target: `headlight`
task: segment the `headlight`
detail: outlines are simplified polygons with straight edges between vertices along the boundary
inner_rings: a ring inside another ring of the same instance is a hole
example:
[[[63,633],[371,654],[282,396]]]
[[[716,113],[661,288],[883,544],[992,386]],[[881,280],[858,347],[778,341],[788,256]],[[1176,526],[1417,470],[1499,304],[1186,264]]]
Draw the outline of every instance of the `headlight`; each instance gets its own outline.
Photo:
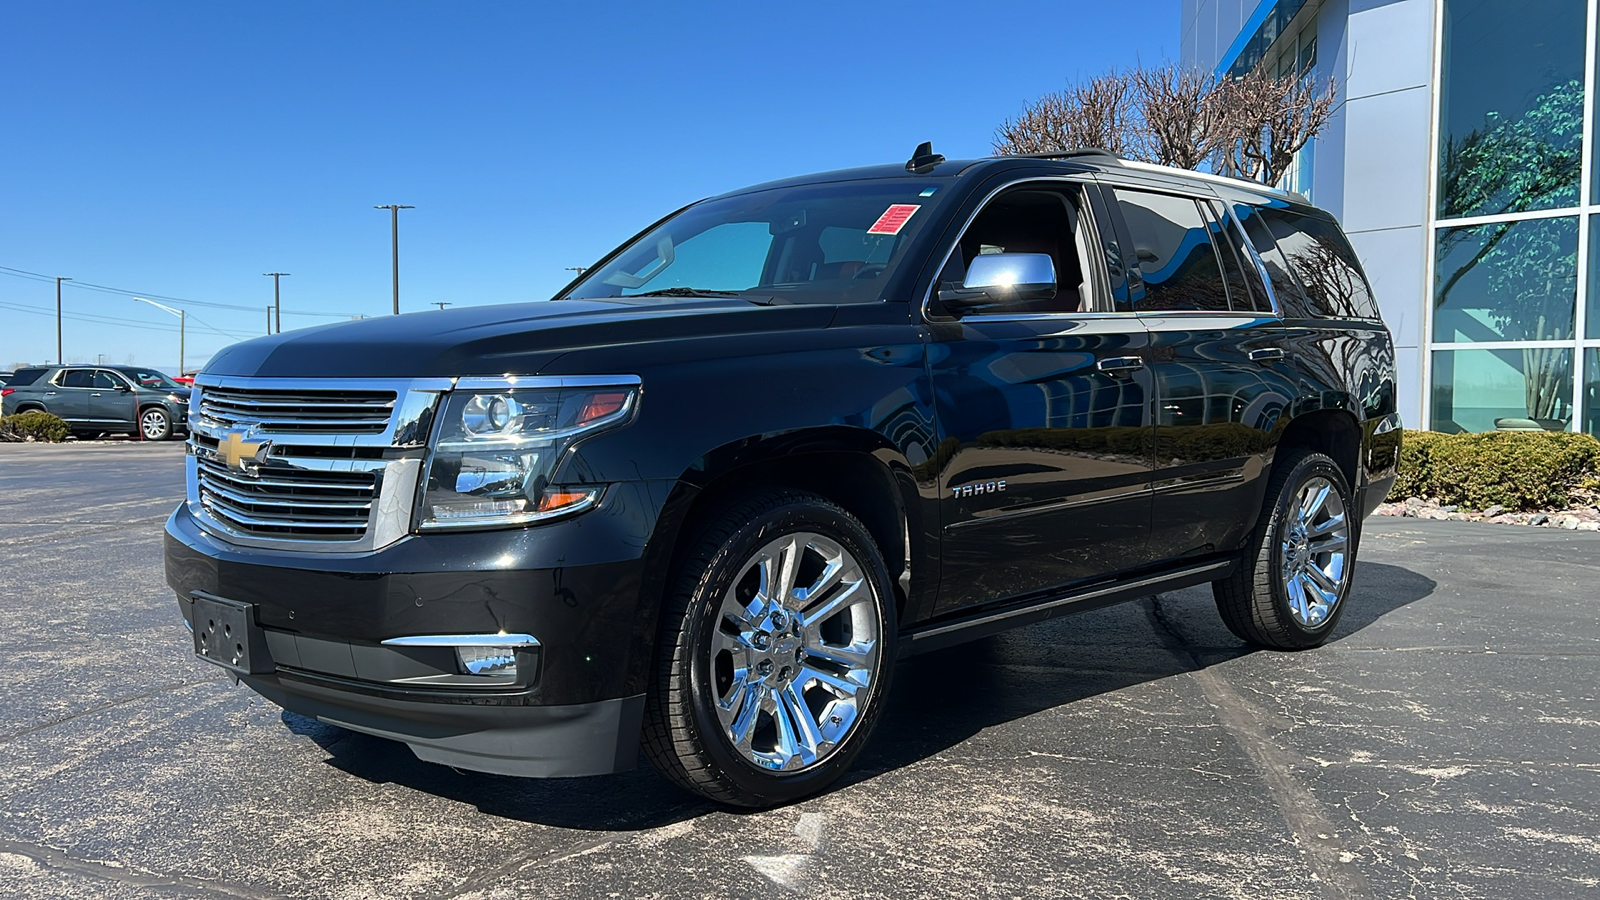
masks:
[[[579,437],[624,424],[638,405],[638,385],[569,388],[519,388],[510,383],[505,388],[457,390],[447,396],[436,433],[421,505],[420,530],[518,525],[580,511],[599,502],[600,485],[557,486],[549,480],[563,454]]]

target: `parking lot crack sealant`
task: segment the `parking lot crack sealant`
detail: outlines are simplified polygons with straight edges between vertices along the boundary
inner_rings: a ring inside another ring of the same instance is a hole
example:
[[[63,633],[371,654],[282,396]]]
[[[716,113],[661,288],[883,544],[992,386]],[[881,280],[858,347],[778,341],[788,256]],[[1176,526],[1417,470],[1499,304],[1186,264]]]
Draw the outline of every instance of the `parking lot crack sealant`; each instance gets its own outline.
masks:
[[[1323,896],[1331,900],[1371,900],[1374,896],[1356,861],[1357,854],[1349,848],[1358,843],[1333,822],[1326,808],[1294,774],[1295,767],[1309,763],[1274,742],[1260,725],[1258,714],[1224,677],[1202,663],[1163,613],[1160,595],[1154,595],[1147,609],[1154,630],[1170,652],[1189,663],[1189,674],[1200,687],[1222,725],[1261,774],[1272,797],[1316,878]]]

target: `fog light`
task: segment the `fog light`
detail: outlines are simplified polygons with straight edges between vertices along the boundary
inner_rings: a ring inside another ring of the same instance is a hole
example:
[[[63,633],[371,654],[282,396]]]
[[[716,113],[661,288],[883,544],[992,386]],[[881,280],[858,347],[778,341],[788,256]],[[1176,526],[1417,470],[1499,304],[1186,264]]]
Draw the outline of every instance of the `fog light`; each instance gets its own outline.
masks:
[[[507,646],[457,646],[456,653],[461,665],[468,673],[475,675],[516,675],[516,665],[514,648]]]

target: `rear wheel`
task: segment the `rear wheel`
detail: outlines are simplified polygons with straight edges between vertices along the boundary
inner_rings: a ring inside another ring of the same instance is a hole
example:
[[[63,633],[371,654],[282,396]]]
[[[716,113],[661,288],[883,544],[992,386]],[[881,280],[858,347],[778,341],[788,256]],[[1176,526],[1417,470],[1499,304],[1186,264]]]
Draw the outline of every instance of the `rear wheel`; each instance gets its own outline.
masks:
[[[1239,638],[1268,648],[1299,649],[1319,646],[1328,639],[1342,614],[1355,562],[1357,525],[1353,496],[1341,469],[1325,454],[1299,449],[1278,460],[1269,488],[1263,517],[1232,576],[1212,583],[1216,602],[1226,626]]]
[[[139,425],[141,437],[146,440],[164,440],[172,435],[172,427],[170,417],[166,411],[158,407],[150,407],[141,412]]]
[[[878,716],[889,678],[896,622],[890,584],[882,558],[866,529],[844,509],[812,494],[784,490],[749,498],[725,510],[681,562],[663,620],[645,727],[645,747],[656,767],[683,788],[724,803],[757,807],[777,805],[822,791],[843,775],[864,745]]]

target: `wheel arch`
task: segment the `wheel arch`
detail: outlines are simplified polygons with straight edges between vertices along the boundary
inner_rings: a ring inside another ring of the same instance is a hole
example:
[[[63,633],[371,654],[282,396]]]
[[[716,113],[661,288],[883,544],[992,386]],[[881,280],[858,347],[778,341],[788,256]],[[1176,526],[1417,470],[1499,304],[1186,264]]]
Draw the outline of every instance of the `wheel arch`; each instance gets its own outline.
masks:
[[[1322,453],[1330,457],[1345,475],[1347,483],[1352,492],[1357,491],[1363,482],[1361,460],[1362,431],[1356,416],[1345,409],[1327,408],[1303,413],[1291,419],[1279,437],[1274,453],[1274,463],[1288,451],[1303,448]]]
[[[718,511],[745,494],[765,488],[790,488],[812,492],[837,504],[861,521],[878,545],[895,586],[897,607],[903,612],[907,606],[912,568],[924,558],[915,538],[924,528],[915,480],[909,463],[883,434],[866,429],[844,426],[825,426],[765,435],[756,435],[723,444],[700,456],[684,470],[671,492],[652,538],[656,558],[670,565],[686,545],[692,543]]]

